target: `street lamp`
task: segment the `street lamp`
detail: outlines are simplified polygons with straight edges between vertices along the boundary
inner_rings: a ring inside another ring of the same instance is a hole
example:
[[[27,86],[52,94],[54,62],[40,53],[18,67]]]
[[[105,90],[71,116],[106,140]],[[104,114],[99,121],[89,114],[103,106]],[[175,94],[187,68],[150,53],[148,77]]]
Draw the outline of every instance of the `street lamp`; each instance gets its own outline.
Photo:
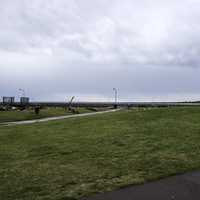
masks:
[[[20,88],[19,87],[19,91],[21,91],[23,96],[25,97],[25,90]]]
[[[115,103],[114,107],[117,108],[117,90],[118,89],[114,88],[113,89],[115,93]]]

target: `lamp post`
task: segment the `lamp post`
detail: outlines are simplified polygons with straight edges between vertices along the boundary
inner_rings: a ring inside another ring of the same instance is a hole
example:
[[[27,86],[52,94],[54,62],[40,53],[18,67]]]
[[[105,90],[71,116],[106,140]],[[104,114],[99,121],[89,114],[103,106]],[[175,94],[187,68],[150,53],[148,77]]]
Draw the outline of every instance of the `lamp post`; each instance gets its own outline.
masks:
[[[117,108],[117,90],[118,89],[114,88],[113,89],[115,93],[115,103],[114,108]]]
[[[25,90],[21,88],[19,88],[19,92],[20,90],[22,92],[22,96],[25,97]]]

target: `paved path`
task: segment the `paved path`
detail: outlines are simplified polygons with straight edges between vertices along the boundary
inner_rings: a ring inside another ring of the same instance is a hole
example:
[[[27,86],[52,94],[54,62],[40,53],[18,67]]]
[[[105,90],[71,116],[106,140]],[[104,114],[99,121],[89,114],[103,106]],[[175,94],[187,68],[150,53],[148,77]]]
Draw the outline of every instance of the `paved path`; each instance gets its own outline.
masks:
[[[0,123],[0,125],[7,126],[19,125],[26,124],[31,124],[41,122],[45,122],[49,121],[58,120],[70,118],[74,118],[78,117],[89,116],[94,115],[107,113],[119,111],[121,109],[113,109],[111,110],[103,111],[88,113],[79,114],[69,115],[55,117],[51,117],[39,119],[30,120],[20,121],[10,122]]]
[[[194,172],[192,173],[188,173],[183,175],[179,175],[160,180],[158,181],[147,183],[143,185],[133,186],[115,191],[97,195],[89,198],[85,198],[84,200],[200,200],[200,172]]]

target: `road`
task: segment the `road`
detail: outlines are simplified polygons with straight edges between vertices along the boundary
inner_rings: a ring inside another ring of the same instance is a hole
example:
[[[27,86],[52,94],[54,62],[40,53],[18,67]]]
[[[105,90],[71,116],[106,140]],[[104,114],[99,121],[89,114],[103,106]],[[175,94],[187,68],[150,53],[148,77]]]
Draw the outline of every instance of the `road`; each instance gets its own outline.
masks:
[[[100,114],[115,112],[121,110],[119,109],[113,109],[111,110],[103,111],[88,113],[79,114],[69,115],[53,117],[44,118],[40,119],[28,120],[22,121],[8,122],[0,123],[1,126],[11,126],[16,125],[31,124],[35,123],[51,121],[56,120],[66,119],[70,118],[74,118],[88,116]]]
[[[192,172],[194,173],[189,173],[181,175],[179,175],[167,178],[157,181],[148,183],[141,185],[132,186],[122,189],[115,191],[97,195],[88,198],[84,198],[81,200],[199,200],[200,198],[200,172]]]

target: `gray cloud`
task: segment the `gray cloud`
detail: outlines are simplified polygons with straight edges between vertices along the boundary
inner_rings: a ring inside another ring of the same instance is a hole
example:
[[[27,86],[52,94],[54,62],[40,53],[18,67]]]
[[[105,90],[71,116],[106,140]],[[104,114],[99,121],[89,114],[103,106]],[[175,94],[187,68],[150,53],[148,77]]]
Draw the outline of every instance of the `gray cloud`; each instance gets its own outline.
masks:
[[[120,0],[96,0],[92,1],[72,0],[65,1],[61,0],[35,0],[31,2],[24,0],[0,0],[0,91],[1,95],[17,94],[17,88],[22,87],[26,88],[31,96],[50,98],[64,98],[65,94],[73,94],[84,95],[111,98],[111,90],[113,86],[121,88],[121,99],[131,98],[135,96],[141,97],[150,96],[165,96],[172,95],[173,99],[179,92],[181,97],[189,95],[198,96],[198,82],[200,44],[198,20],[200,16],[200,4],[197,0],[169,1],[146,0],[138,1],[125,0],[122,4]]]

